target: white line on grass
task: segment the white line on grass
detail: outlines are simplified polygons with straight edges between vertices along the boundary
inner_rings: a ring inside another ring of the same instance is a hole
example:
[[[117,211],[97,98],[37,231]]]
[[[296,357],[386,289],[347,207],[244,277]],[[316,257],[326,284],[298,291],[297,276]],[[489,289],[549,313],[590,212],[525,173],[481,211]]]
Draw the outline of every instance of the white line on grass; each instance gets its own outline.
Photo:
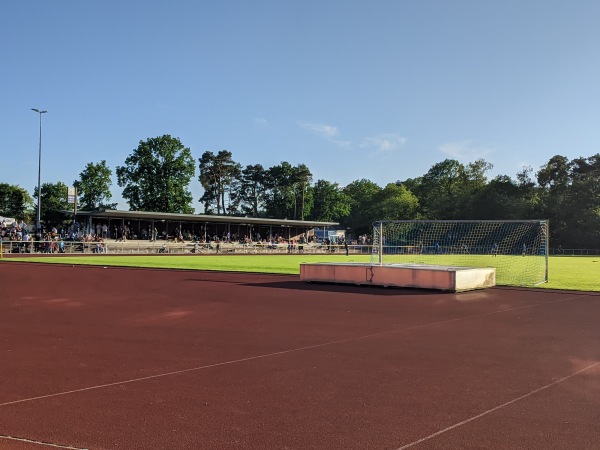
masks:
[[[554,386],[573,377],[591,369],[596,366],[600,365],[600,361],[599,361],[551,383],[531,391],[521,396],[504,403],[481,413],[465,420],[438,431],[427,436],[398,448],[397,450],[403,450],[433,438],[473,421],[512,404],[531,396],[539,392]]]
[[[396,333],[410,331],[416,329],[448,323],[504,313],[527,308],[532,308],[540,305],[544,305],[562,302],[578,297],[577,295],[549,302],[539,302],[532,305],[523,306],[491,312],[427,323],[411,326],[406,328],[390,330],[356,337],[338,340],[291,349],[227,361],[190,368],[126,380],[92,386],[23,399],[0,403],[0,407],[71,394],[142,381],[207,369],[271,357],[343,343],[361,340]]]

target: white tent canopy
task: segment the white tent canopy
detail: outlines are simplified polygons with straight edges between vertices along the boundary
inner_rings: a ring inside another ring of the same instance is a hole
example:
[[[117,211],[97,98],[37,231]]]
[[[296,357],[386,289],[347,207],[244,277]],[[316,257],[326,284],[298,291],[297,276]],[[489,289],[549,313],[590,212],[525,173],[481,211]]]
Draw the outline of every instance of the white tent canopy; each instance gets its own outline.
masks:
[[[12,225],[17,223],[17,221],[15,218],[11,218],[0,216],[0,224],[4,222],[4,226],[12,226]]]

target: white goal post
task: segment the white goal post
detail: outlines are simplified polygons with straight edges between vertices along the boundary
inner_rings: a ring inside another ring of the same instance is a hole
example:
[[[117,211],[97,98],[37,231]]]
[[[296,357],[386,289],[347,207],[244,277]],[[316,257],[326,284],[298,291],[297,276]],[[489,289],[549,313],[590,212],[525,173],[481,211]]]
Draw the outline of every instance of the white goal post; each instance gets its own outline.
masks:
[[[371,264],[397,264],[401,263],[424,264],[471,267],[496,267],[496,279],[498,285],[530,286],[548,282],[549,229],[548,220],[404,220],[402,221],[379,221],[373,223],[373,252],[371,256]]]

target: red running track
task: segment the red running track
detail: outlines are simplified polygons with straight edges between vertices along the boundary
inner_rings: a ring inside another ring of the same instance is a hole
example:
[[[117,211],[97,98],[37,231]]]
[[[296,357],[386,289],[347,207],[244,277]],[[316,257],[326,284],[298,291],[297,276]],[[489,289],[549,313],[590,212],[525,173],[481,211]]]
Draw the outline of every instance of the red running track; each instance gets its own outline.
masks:
[[[455,294],[410,290],[307,284],[292,276],[183,271],[77,267],[3,262],[0,304],[0,449],[36,450],[62,448],[93,449],[600,449],[600,294],[502,288]]]

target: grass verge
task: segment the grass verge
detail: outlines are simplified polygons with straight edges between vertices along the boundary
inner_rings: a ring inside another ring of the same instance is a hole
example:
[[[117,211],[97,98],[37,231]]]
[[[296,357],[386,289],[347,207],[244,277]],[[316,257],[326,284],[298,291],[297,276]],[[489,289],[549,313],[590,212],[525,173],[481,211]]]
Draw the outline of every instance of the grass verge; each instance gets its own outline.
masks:
[[[155,268],[197,270],[205,270],[286,274],[298,274],[300,262],[369,262],[369,255],[303,255],[293,255],[163,255],[141,256],[104,255],[92,256],[56,256],[52,255],[36,257],[18,258],[7,258],[3,261],[18,261],[34,263],[79,264],[88,265]],[[560,256],[549,258],[549,282],[535,286],[541,288],[600,292],[600,256],[586,257],[577,257]],[[482,259],[482,267],[493,266],[495,262]],[[512,266],[519,271],[519,261],[517,258]],[[434,261],[417,261],[415,262],[433,263]]]

